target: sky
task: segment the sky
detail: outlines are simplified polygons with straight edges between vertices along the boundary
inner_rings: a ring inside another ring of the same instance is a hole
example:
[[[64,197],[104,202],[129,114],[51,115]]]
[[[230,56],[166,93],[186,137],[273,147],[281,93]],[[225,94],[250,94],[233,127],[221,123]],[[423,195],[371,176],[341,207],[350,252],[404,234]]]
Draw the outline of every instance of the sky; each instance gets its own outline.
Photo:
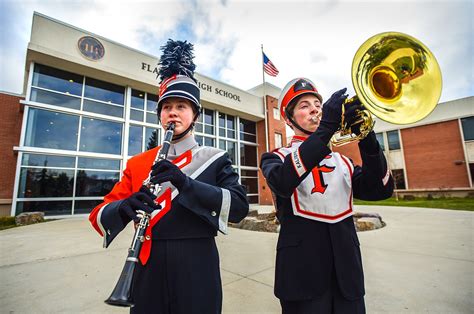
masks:
[[[324,98],[328,98],[334,91],[347,87],[350,95],[354,93],[351,81],[351,68],[353,57],[362,43],[375,34],[390,31],[402,32],[418,39],[430,49],[438,61],[443,78],[442,102],[474,95],[474,8],[472,0],[404,1],[384,0],[288,1],[150,1],[100,1],[0,0],[0,42],[1,62],[0,90],[15,93],[22,93],[26,51],[30,36],[33,11],[38,12],[93,33],[158,57],[161,53],[159,49],[169,38],[188,41],[194,44],[196,72],[227,83],[244,90],[249,89],[262,83],[262,64],[261,47],[280,72],[277,77],[266,76],[266,81],[281,88],[294,77],[307,77],[313,81]]]

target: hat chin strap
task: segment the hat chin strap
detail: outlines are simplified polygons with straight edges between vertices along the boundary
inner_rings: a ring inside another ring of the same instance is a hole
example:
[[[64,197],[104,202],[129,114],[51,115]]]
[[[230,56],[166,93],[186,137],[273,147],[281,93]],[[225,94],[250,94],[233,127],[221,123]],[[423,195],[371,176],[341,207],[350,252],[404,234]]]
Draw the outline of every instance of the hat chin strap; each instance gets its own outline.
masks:
[[[287,114],[288,119],[292,124],[295,127],[299,130],[307,135],[311,135],[313,132],[306,130],[303,128],[293,120],[291,116]]]
[[[180,134],[175,134],[172,139],[172,142],[177,141],[181,139],[185,136],[193,129],[195,125],[195,121],[196,121],[199,115],[199,111],[198,113],[196,113],[193,119],[193,121],[187,129]]]

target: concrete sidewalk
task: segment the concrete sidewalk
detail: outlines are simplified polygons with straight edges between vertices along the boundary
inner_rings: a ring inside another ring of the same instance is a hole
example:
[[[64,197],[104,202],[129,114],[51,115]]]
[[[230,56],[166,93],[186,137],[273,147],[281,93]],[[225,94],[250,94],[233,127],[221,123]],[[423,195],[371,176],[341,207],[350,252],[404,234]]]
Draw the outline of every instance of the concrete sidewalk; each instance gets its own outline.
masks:
[[[444,313],[473,313],[473,283],[474,273],[473,242],[474,212],[415,208],[358,206],[356,210],[364,212],[378,212],[387,224],[386,228],[359,233],[363,255],[366,283],[366,304],[368,313],[417,313],[421,312]],[[133,233],[131,228],[122,232],[107,251],[101,248],[102,241],[85,218],[74,218],[0,231],[0,290],[0,313],[126,313],[128,310],[104,305],[103,300],[109,296],[121,271]],[[220,253],[224,295],[223,313],[280,313],[279,301],[273,295],[274,262],[277,234],[230,229],[229,235],[217,237]]]

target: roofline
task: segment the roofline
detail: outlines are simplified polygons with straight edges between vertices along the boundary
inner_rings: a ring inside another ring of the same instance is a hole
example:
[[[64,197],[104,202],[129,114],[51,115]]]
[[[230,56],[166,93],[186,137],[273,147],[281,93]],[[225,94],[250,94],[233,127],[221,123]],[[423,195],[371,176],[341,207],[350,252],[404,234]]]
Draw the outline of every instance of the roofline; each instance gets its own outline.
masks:
[[[155,55],[152,55],[134,48],[125,45],[109,39],[105,37],[88,31],[75,26],[56,19],[43,14],[36,11],[35,10],[33,14],[47,19],[54,22],[71,28],[91,35],[125,48],[136,52],[156,59],[159,61],[160,58]],[[195,73],[203,77],[216,82],[238,90],[245,93],[250,93],[243,89],[229,84],[196,71]]]
[[[24,94],[20,94],[12,92],[4,91],[5,90],[0,90],[0,94],[4,94],[12,96],[20,97],[24,98],[27,96]]]
[[[51,21],[71,28],[88,34],[99,38],[106,41],[110,42],[114,44],[139,53],[153,58],[160,59],[158,57],[128,46],[117,42],[113,40],[109,39],[105,37],[80,28],[70,24],[64,22],[43,14],[36,11],[34,11],[33,14],[33,19],[35,15],[45,18]],[[33,23],[32,26],[33,28]]]
[[[277,89],[281,90],[281,88],[271,83],[267,82],[263,83],[262,83],[253,87],[247,90],[249,91],[253,90],[259,87],[265,85],[263,84],[268,85]]]

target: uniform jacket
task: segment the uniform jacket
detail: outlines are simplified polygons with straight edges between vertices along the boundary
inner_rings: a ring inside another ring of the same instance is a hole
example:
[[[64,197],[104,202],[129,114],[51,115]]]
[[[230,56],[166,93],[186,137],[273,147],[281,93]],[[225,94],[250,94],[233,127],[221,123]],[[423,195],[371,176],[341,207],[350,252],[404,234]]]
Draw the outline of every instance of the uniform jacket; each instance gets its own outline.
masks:
[[[153,211],[151,221],[146,233],[150,239],[143,243],[140,259],[144,265],[148,257],[152,239],[184,239],[210,237],[216,236],[218,230],[223,233],[227,233],[227,222],[239,222],[248,214],[248,204],[245,191],[238,181],[238,176],[233,170],[227,152],[211,147],[200,147],[192,136],[178,143],[172,144],[167,158],[179,167],[188,177],[185,184],[180,192],[169,182],[163,184],[162,189],[155,202],[162,204],[162,209]],[[104,201],[92,210],[89,219],[98,233],[104,237],[104,248],[108,246],[128,222],[123,220],[118,211],[119,206],[123,200],[130,196],[141,188],[143,182],[148,176],[158,151],[158,147],[131,158],[128,162],[120,182],[115,185],[111,192],[104,197]]]
[[[386,161],[373,133],[366,140],[376,141],[370,154],[361,149],[362,167],[354,166],[350,159],[338,153],[334,153],[314,134],[307,138],[295,136],[288,146],[263,155],[260,167],[274,195],[278,216],[281,226],[277,247],[277,254],[275,280],[275,295],[282,300],[304,300],[316,298],[321,295],[330,287],[332,271],[334,271],[341,291],[348,300],[356,300],[364,295],[364,281],[359,242],[352,219],[353,197],[365,200],[378,200],[390,197],[393,191],[393,181],[386,165]]]

